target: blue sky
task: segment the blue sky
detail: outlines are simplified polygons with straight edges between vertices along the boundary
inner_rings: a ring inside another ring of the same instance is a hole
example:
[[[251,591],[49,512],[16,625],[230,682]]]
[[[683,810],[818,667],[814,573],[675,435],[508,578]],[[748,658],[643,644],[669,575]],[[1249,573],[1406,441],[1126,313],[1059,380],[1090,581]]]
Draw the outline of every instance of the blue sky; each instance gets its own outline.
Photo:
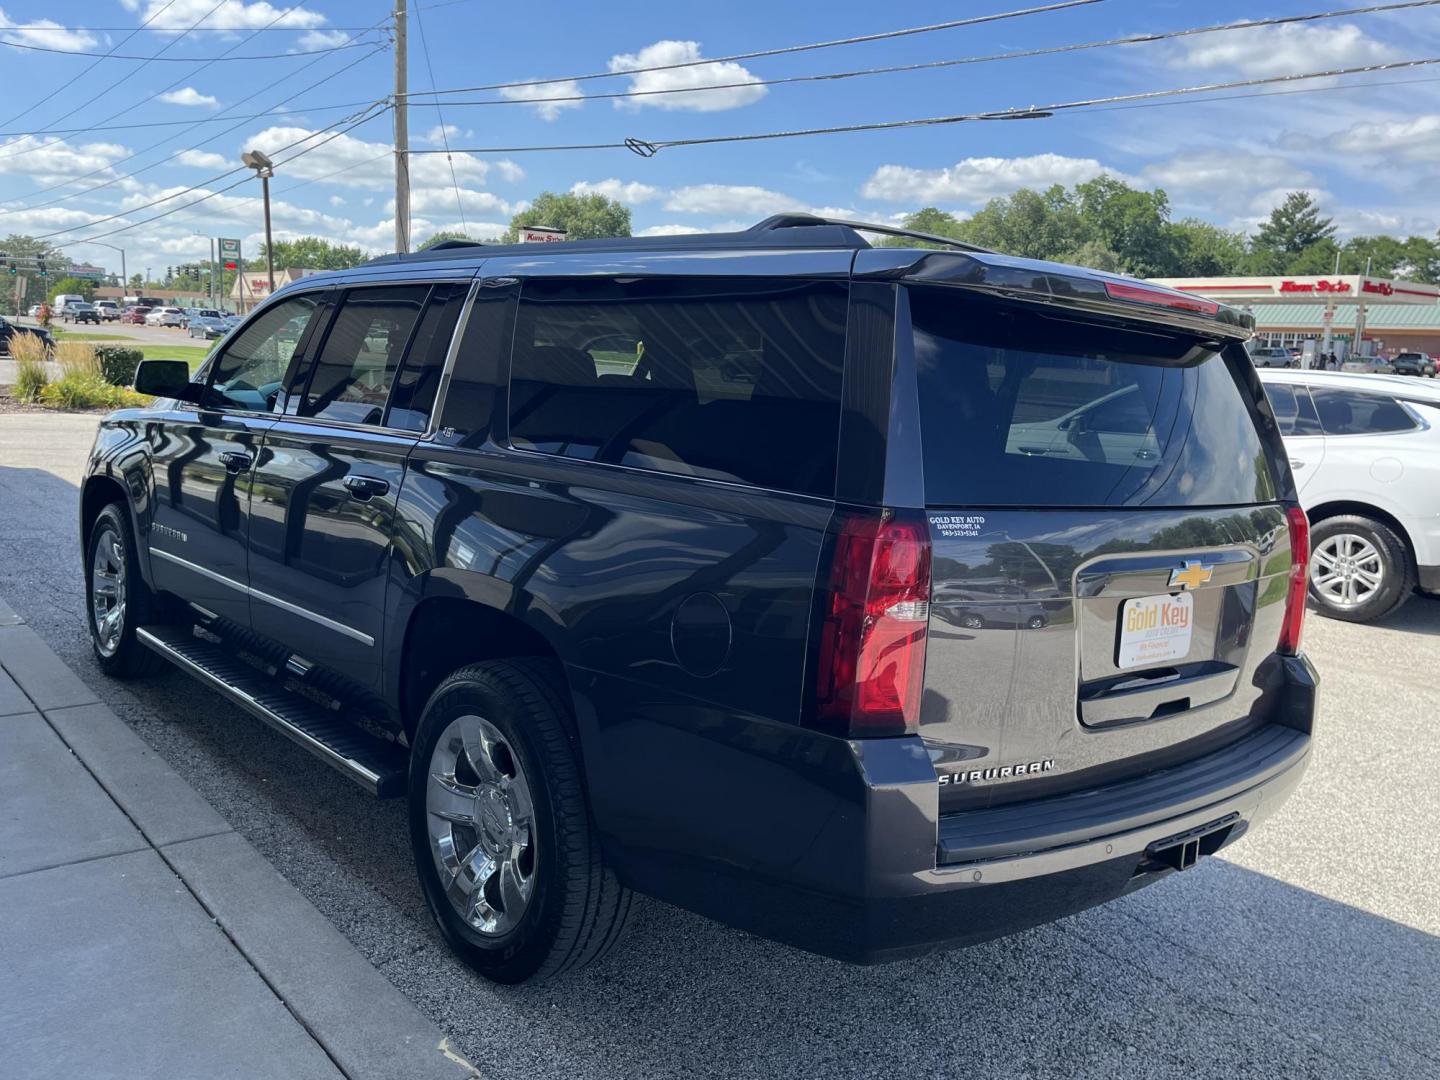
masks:
[[[131,272],[205,257],[210,235],[240,236],[252,254],[262,234],[257,185],[252,181],[151,224],[136,223],[242,179],[214,177],[238,166],[243,149],[314,148],[280,168],[273,189],[276,236],[314,235],[388,251],[393,237],[390,118],[386,114],[320,146],[326,127],[392,88],[392,54],[369,46],[314,53],[352,40],[376,41],[388,0],[273,0],[0,0],[0,41],[103,53],[150,18],[117,52],[193,59],[149,63],[0,48],[0,154],[0,234],[53,232],[71,255],[118,269],[115,253],[74,241],[136,224],[105,242],[126,247]],[[415,239],[464,224],[474,236],[495,235],[539,190],[600,190],[630,204],[636,232],[677,232],[744,226],[780,209],[819,209],[885,221],[930,204],[964,215],[1017,187],[1079,182],[1104,172],[1168,190],[1176,213],[1248,228],[1289,189],[1311,190],[1345,232],[1433,233],[1440,224],[1440,70],[1439,66],[1341,81],[1377,84],[1317,93],[1079,113],[1024,123],[983,123],[667,150],[648,160],[624,150],[453,155],[416,157],[413,168]],[[1320,10],[1328,3],[1106,0],[1071,10],[792,55],[543,87],[546,96],[731,83],[742,87],[619,101],[442,107],[450,143],[457,148],[695,137],[890,120],[1038,104],[1253,77],[1440,55],[1440,7],[921,72],[767,87],[750,80],[922,62]],[[892,4],[831,0],[711,4],[638,2],[497,4],[486,0],[436,0],[411,18],[410,85],[418,90],[610,71],[845,37],[1024,7],[1027,0]],[[415,148],[439,147],[442,117],[432,105],[412,106],[410,125]],[[282,54],[273,60],[204,63],[229,48],[237,55]],[[240,120],[301,92],[283,114]],[[202,120],[193,127],[121,128],[115,125]],[[25,136],[23,131],[91,127],[88,131]],[[458,95],[471,100],[501,97],[494,91]],[[245,35],[278,19],[280,29]]]

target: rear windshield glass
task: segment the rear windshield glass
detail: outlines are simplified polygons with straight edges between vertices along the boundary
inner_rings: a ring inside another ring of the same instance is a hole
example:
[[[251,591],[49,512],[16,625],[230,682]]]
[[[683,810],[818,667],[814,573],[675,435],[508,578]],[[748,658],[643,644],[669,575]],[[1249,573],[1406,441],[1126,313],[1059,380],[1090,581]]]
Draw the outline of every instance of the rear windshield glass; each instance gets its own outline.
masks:
[[[930,505],[1065,506],[1229,506],[1274,500],[1274,482],[1246,395],[1221,356],[1195,344],[1194,339],[1145,329],[1122,329],[970,297],[951,288],[914,288],[911,297],[922,426],[926,496]]]

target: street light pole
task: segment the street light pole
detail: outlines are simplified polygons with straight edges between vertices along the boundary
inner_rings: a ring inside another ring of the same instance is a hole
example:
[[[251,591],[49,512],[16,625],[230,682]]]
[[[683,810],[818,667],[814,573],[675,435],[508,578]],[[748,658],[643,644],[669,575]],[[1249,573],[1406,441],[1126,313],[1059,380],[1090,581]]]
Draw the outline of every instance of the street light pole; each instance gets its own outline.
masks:
[[[269,291],[272,295],[275,290],[270,202],[268,181],[273,175],[273,162],[263,153],[257,150],[251,150],[242,154],[242,161],[246,167],[254,169],[262,182],[266,244],[266,255]]]
[[[96,241],[86,241],[89,243],[104,247],[111,250],[117,251],[120,255],[122,263],[121,286],[121,298],[123,302],[125,291],[128,287],[128,279],[126,273],[126,263],[125,248]]]

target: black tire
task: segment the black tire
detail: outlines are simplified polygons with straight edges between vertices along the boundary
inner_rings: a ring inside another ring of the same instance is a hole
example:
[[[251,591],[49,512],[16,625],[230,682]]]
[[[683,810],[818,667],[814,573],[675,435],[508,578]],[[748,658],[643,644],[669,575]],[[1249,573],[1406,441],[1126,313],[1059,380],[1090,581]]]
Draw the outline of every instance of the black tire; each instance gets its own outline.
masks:
[[[152,675],[167,668],[166,661],[136,640],[135,628],[155,622],[160,606],[139,571],[136,545],[125,508],[118,502],[104,506],[92,526],[85,548],[85,603],[87,626],[95,658],[104,673],[120,680]],[[98,620],[96,582],[97,555],[103,542],[111,553],[117,551],[122,573],[118,576],[120,607],[118,634],[112,639],[108,633],[102,635]],[[118,550],[111,545],[112,538],[118,541]]]
[[[960,625],[967,629],[981,629],[985,628],[985,621],[983,617],[974,613],[966,613],[960,617]]]
[[[605,954],[621,936],[631,907],[631,895],[605,863],[586,797],[574,727],[562,677],[554,663],[529,657],[476,663],[453,673],[432,693],[417,728],[411,754],[409,809],[412,846],[423,893],[445,939],[458,956],[483,976],[502,984],[544,980],[584,966]],[[427,802],[433,759],[443,732],[462,717],[482,717],[499,731],[529,787],[533,812],[533,889],[516,924],[503,932],[485,933],[468,923],[447,895],[432,847]]]
[[[1385,523],[1359,515],[1337,515],[1313,523],[1310,534],[1312,557],[1309,572],[1309,595],[1317,610],[1328,617],[1350,622],[1368,622],[1390,614],[1407,601],[1417,585],[1417,573],[1405,542]],[[1357,537],[1368,542],[1376,553],[1381,570],[1381,584],[1361,602],[1348,606],[1339,603],[1325,590],[1317,586],[1318,571],[1322,569],[1319,558],[1328,541],[1345,536]]]

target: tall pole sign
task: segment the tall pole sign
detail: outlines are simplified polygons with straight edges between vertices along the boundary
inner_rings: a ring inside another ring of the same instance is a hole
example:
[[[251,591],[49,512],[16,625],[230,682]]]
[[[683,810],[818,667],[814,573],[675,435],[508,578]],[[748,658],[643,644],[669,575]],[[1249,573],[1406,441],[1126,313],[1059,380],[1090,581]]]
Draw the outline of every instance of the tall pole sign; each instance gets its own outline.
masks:
[[[220,277],[222,289],[225,278],[224,270],[236,270],[238,281],[241,261],[241,243],[239,239],[219,238],[218,242],[220,262],[222,269]]]

